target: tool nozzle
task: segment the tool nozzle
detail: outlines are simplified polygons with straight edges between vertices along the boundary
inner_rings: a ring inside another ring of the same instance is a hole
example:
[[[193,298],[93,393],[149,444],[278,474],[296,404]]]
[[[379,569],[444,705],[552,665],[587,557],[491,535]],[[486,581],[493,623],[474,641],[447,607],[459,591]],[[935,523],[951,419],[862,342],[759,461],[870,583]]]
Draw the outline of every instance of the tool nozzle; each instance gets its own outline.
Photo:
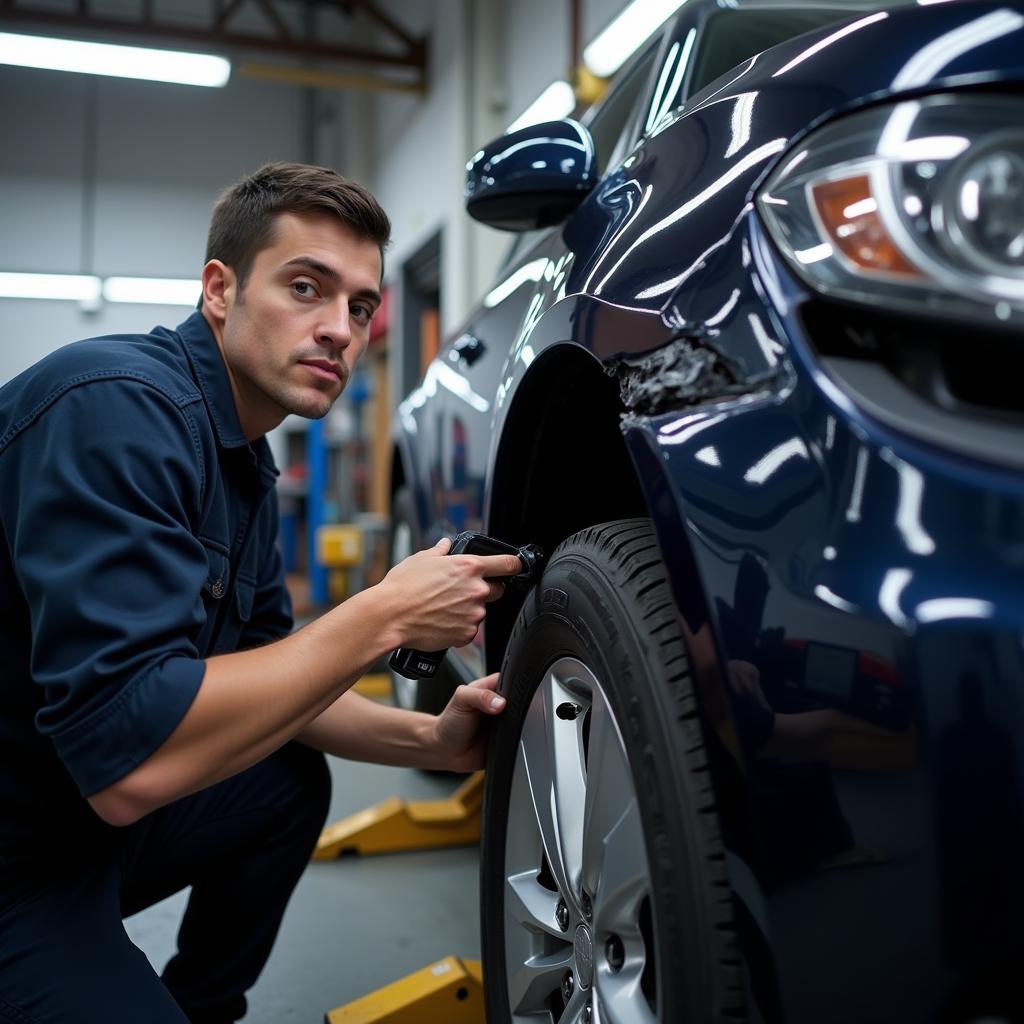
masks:
[[[543,550],[535,544],[528,544],[521,546],[516,552],[523,565],[523,570],[513,578],[513,582],[525,584],[534,582],[539,575],[543,566],[544,558]]]

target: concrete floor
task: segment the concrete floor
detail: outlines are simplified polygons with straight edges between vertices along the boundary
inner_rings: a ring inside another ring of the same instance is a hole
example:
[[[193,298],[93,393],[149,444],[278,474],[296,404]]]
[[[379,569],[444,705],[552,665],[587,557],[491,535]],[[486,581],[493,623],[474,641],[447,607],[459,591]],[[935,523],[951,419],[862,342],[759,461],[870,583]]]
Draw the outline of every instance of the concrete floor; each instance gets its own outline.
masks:
[[[246,1024],[320,1024],[326,1012],[449,955],[479,959],[478,851],[474,847],[311,863],[294,894],[274,950],[262,976],[250,993]],[[461,780],[457,778],[330,759],[334,786],[329,822],[395,795],[409,799],[435,799],[448,796]],[[127,932],[159,971],[175,949],[175,936],[188,893],[181,893],[125,921]]]

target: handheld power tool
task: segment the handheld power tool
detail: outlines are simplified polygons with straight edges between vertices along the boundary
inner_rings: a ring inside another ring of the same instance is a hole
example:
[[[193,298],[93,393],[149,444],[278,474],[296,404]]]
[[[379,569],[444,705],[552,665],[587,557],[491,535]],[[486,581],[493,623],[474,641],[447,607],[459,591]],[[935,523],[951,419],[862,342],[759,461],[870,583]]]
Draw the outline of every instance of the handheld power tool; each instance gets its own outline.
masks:
[[[523,565],[522,571],[510,579],[513,584],[531,584],[539,572],[543,561],[543,552],[537,545],[529,544],[518,547],[480,533],[462,532],[454,538],[448,555],[465,554],[486,555],[509,554],[517,556]],[[415,679],[430,678],[434,676],[448,649],[430,652],[407,648],[399,648],[393,652],[389,660],[390,669],[405,677]]]

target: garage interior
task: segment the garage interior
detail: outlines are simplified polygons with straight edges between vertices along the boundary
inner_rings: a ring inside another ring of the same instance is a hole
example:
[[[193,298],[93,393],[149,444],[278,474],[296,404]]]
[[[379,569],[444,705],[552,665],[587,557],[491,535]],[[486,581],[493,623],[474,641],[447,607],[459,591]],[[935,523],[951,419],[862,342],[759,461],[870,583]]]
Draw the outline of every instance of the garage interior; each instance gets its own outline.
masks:
[[[483,1024],[487,998],[492,1024],[675,1024],[1024,1024],[1024,882],[1024,603],[1024,414],[1019,385],[1024,317],[1024,0],[0,0],[0,388],[75,340],[173,328],[195,312],[211,209],[223,189],[271,161],[323,165],[367,186],[392,220],[366,352],[321,420],[290,413],[266,437],[276,465],[277,544],[298,629],[372,587],[411,552],[468,529],[539,546],[543,587],[519,579],[434,682],[402,683],[381,657],[353,688],[376,703],[439,711],[454,687],[501,665],[507,729],[492,731],[488,769],[467,776],[327,758],[333,787],[326,825],[243,1017],[253,1024]],[[230,575],[202,583],[210,633],[260,613],[232,555],[248,552],[248,505],[218,556]],[[174,955],[188,889],[124,920],[128,936],[158,972]],[[17,566],[0,517],[0,591]],[[478,972],[489,953],[508,967],[489,990]],[[0,1022],[38,1024],[6,1000],[0,983]],[[10,425],[0,392],[0,447],[32,417]],[[483,787],[496,811],[480,839]],[[0,817],[5,769],[0,708]]]
[[[71,339],[177,325],[194,306],[210,208],[221,189],[267,161],[322,163],[369,186],[392,218],[393,241],[386,255],[385,304],[361,372],[323,424],[292,417],[270,437],[279,468],[284,547],[290,560],[289,584],[300,622],[377,577],[384,567],[389,492],[388,423],[398,399],[415,384],[438,346],[490,284],[509,236],[469,220],[463,207],[464,163],[479,145],[507,129],[555,82],[566,83],[580,64],[580,52],[625,8],[621,0],[514,0],[373,0],[188,0],[182,3],[13,0],[0,4],[0,32],[218,54],[231,58],[231,78],[215,89],[0,64],[0,323],[0,385]],[[299,883],[267,969],[251,993],[247,1019],[256,1024],[323,1020],[325,1013],[447,957],[479,958],[478,855],[472,846],[314,862]],[[331,760],[333,791],[329,822],[397,796],[409,801],[446,799],[462,781],[459,777]],[[126,930],[159,970],[170,956],[187,895],[183,892],[127,920]],[[358,564],[335,569],[318,563],[313,535],[320,524],[343,524],[340,545],[356,537],[364,553]],[[319,461],[324,483],[318,508],[308,499],[311,464]],[[600,83],[592,82],[575,108],[584,110]],[[568,114],[565,95],[549,116]]]

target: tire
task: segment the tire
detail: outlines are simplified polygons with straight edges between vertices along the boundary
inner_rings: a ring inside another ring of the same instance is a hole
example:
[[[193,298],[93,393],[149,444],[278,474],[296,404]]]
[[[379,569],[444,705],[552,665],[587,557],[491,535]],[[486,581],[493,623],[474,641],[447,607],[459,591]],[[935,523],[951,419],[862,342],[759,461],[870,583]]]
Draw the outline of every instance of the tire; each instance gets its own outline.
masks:
[[[509,704],[488,746],[481,867],[481,931],[489,1024],[581,1024],[589,1020],[625,1024],[737,1022],[744,1019],[742,984],[723,849],[688,662],[651,525],[647,520],[622,520],[584,530],[560,544],[522,608],[511,637],[500,679]]]
[[[442,663],[435,678],[423,680],[408,679],[389,669],[393,699],[396,706],[406,709],[436,714],[444,709],[455,688],[450,674]],[[417,520],[412,492],[407,486],[402,486],[394,493],[389,536],[389,564],[393,566],[423,547]]]

